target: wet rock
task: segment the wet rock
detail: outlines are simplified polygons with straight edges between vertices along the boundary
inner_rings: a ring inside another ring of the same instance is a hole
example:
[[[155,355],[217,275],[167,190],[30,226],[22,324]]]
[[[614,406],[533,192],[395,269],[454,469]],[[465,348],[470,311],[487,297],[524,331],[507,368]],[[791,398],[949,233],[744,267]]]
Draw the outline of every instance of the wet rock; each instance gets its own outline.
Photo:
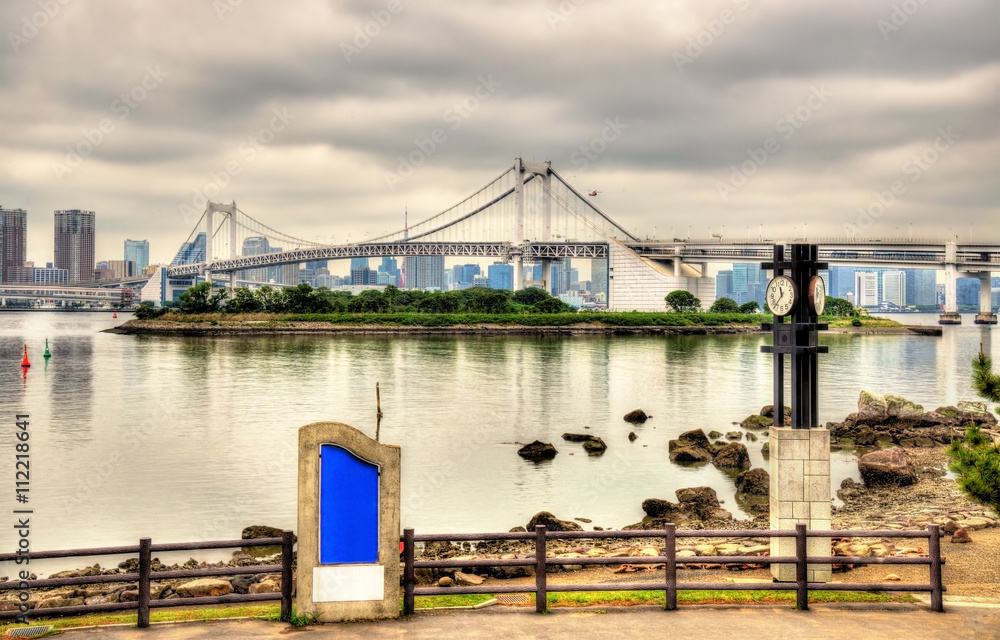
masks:
[[[711,453],[703,448],[695,446],[687,446],[673,449],[669,454],[671,462],[682,464],[704,463],[710,461],[714,458]]]
[[[563,439],[570,442],[584,442],[593,437],[592,435],[586,434],[565,433],[561,435]]]
[[[664,500],[655,498],[650,498],[643,501],[642,506],[643,511],[650,517],[663,518],[667,518],[676,517],[677,514],[683,511],[681,505]]]
[[[858,460],[858,468],[866,487],[883,486],[907,486],[917,483],[917,476],[914,465],[906,451],[898,446],[866,454]]]
[[[751,415],[740,422],[740,426],[745,429],[757,430],[766,428],[773,425],[773,418],[760,415]]]
[[[892,394],[887,394],[883,397],[886,404],[886,409],[887,417],[891,418],[912,419],[919,419],[924,415],[924,410],[923,406],[910,401],[900,396]]]
[[[529,460],[536,461],[550,459],[554,458],[558,452],[551,443],[545,443],[537,440],[524,446],[517,452],[519,456]]]
[[[707,437],[711,440],[715,440],[720,438],[724,435],[722,433],[716,430],[711,430],[707,435]]]
[[[632,423],[638,423],[640,424],[646,422],[650,417],[641,409],[636,409],[629,412],[622,418],[626,421]]]
[[[634,441],[637,439],[637,435],[633,432],[629,432],[628,436],[629,442]]]
[[[724,468],[746,468],[750,467],[750,461],[748,452],[746,448],[742,443],[736,442],[730,442],[724,446],[715,456],[713,462],[717,467]]]
[[[739,431],[731,431],[726,433],[725,437],[729,440],[742,440],[743,436],[743,433]]]
[[[668,441],[668,449],[672,450],[679,447],[695,446],[707,449],[710,443],[708,438],[702,429],[697,429],[681,433],[677,439]]]
[[[599,455],[604,453],[607,448],[606,443],[601,438],[594,436],[583,443],[583,448],[591,455]]]
[[[535,527],[540,524],[546,526],[547,530],[552,531],[582,531],[582,527],[577,523],[570,521],[561,520],[545,510],[534,515],[526,526],[526,531],[534,531]]]
[[[867,390],[862,390],[859,395],[858,404],[857,420],[877,424],[883,422],[888,416],[888,408],[886,400],[883,396]]]
[[[769,441],[763,444],[761,450],[763,457],[768,458],[769,458],[770,452],[770,445]]]
[[[770,484],[769,473],[762,468],[757,467],[740,473],[735,480],[736,492],[752,495],[769,495],[769,488]]]

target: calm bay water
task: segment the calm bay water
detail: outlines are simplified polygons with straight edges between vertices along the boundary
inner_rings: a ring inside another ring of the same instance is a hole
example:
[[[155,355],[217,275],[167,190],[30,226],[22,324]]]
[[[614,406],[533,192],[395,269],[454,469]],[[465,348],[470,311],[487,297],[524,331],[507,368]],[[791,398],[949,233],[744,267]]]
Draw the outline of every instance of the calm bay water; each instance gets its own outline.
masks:
[[[248,523],[296,528],[297,428],[310,422],[336,419],[375,435],[375,382],[380,381],[383,411],[380,441],[402,445],[402,525],[426,532],[508,530],[544,508],[563,518],[583,517],[600,526],[618,528],[642,519],[641,500],[652,496],[674,500],[675,488],[712,485],[736,516],[747,517],[734,502],[732,477],[709,465],[692,470],[669,463],[666,441],[691,428],[725,431],[771,400],[771,358],[759,351],[767,336],[664,337],[336,337],[328,336],[195,338],[100,334],[131,317],[102,313],[2,312],[0,316],[0,437],[2,505],[14,506],[14,415],[30,413],[32,549],[134,544],[143,535],[160,542],[235,538]],[[932,408],[974,396],[969,386],[969,362],[981,346],[997,354],[997,331],[973,325],[968,315],[962,327],[945,327],[943,337],[855,335],[823,335],[831,353],[820,358],[820,420],[840,420],[854,409],[860,389],[899,394]],[[516,456],[517,443],[552,441],[560,452],[552,462],[533,464]],[[560,440],[565,431],[600,435],[610,447],[603,457],[587,457],[580,445]],[[851,453],[834,453],[833,485],[857,471]],[[643,425],[630,426],[620,416],[639,406],[655,417]],[[935,314],[901,316],[907,324],[936,324]],[[748,444],[754,466],[767,466],[759,452],[763,440]],[[24,377],[19,362],[26,343],[33,365]],[[54,357],[47,363],[40,357],[47,337]],[[13,532],[1,542],[13,550]]]

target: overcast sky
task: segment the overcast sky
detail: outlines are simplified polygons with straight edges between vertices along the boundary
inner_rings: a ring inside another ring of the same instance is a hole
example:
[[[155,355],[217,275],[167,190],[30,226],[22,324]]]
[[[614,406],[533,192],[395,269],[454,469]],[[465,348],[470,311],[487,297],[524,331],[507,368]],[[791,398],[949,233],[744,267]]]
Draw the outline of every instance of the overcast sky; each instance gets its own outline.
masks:
[[[121,259],[124,238],[149,239],[153,261],[170,261],[203,209],[203,198],[237,202],[243,211],[284,232],[312,240],[355,241],[401,227],[404,206],[416,221],[456,203],[510,166],[514,157],[552,161],[554,168],[581,190],[597,189],[601,208],[637,235],[694,236],[751,234],[829,236],[977,238],[1000,242],[1000,8],[990,1],[900,0],[553,1],[521,2],[172,0],[168,2],[77,0],[5,0],[0,9],[0,205],[29,211],[28,254],[38,264],[52,260],[53,210],[79,208],[97,212],[97,259]],[[400,158],[420,157],[437,128],[439,141],[415,170],[400,169]]]

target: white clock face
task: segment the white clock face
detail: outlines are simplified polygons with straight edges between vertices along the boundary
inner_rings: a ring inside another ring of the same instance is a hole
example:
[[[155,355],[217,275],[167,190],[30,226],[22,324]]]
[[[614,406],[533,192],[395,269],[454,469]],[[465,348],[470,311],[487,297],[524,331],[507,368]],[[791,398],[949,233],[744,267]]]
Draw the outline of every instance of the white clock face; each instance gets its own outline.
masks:
[[[797,292],[793,281],[788,276],[776,276],[769,283],[766,290],[766,303],[769,310],[776,316],[786,316],[793,310],[797,301]]]
[[[826,290],[824,280],[819,275],[812,278],[810,285],[810,302],[815,315],[819,316],[823,314],[825,307]]]

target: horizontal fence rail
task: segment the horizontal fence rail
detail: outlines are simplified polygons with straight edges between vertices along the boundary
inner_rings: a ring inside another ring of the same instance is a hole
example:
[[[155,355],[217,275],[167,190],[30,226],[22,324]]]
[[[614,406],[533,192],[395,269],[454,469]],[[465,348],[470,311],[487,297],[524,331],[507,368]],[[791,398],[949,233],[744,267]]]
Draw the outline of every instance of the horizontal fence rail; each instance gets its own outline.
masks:
[[[135,601],[44,608],[32,608],[25,611],[0,611],[0,619],[87,614],[103,612],[136,610],[138,614],[137,627],[149,627],[150,609],[183,606],[225,604],[281,600],[281,620],[290,622],[292,609],[292,565],[294,536],[292,530],[284,530],[281,537],[164,544],[152,544],[151,538],[141,538],[139,545],[33,552],[24,555],[30,560],[35,559],[66,558],[126,554],[138,554],[138,572],[134,573],[0,582],[0,592],[14,590],[29,594],[24,599],[30,598],[30,590],[36,588],[99,584],[114,582],[137,582],[139,595]],[[151,595],[151,582],[154,575],[157,580],[177,578],[195,578],[281,572],[281,591],[276,593],[234,594],[219,596],[180,598],[168,600],[152,600]],[[281,546],[281,564],[223,567],[183,570],[152,571],[152,552],[224,549],[228,548]],[[13,561],[21,556],[15,553],[0,554],[0,562]],[[18,567],[28,567],[27,563]]]
[[[415,596],[469,594],[535,593],[537,613],[547,611],[547,593],[552,592],[589,591],[665,591],[665,610],[676,610],[678,590],[795,590],[797,609],[808,610],[808,591],[923,591],[931,593],[931,610],[943,613],[942,566],[944,562],[940,552],[940,531],[938,525],[929,525],[926,531],[873,530],[869,531],[835,530],[807,530],[805,524],[798,524],[795,530],[678,530],[672,523],[662,530],[598,531],[548,531],[544,525],[537,525],[534,532],[440,534],[415,534],[413,529],[405,529],[402,537],[404,568],[404,613],[413,614]],[[676,549],[678,538],[727,538],[731,537],[783,537],[795,539],[795,556],[698,556],[682,558],[681,563],[692,562],[699,564],[796,564],[796,582],[729,583],[725,582],[679,582],[677,578],[678,559]],[[928,556],[905,557],[807,556],[807,541],[809,537],[829,538],[887,537],[896,538],[923,538],[928,540]],[[929,565],[929,584],[883,583],[825,583],[808,581],[808,565],[872,564]],[[416,587],[415,570],[469,567],[499,567],[504,566],[535,567],[535,587],[501,585],[490,586]],[[546,568],[562,564],[585,565],[637,564],[664,564],[665,580],[650,582],[579,584],[548,584]],[[495,541],[500,540],[534,541],[534,557],[511,559],[449,560],[415,560],[416,542],[438,542]],[[630,539],[657,539],[664,543],[664,556],[572,558],[551,558],[547,556],[547,541],[552,540],[587,539]]]

